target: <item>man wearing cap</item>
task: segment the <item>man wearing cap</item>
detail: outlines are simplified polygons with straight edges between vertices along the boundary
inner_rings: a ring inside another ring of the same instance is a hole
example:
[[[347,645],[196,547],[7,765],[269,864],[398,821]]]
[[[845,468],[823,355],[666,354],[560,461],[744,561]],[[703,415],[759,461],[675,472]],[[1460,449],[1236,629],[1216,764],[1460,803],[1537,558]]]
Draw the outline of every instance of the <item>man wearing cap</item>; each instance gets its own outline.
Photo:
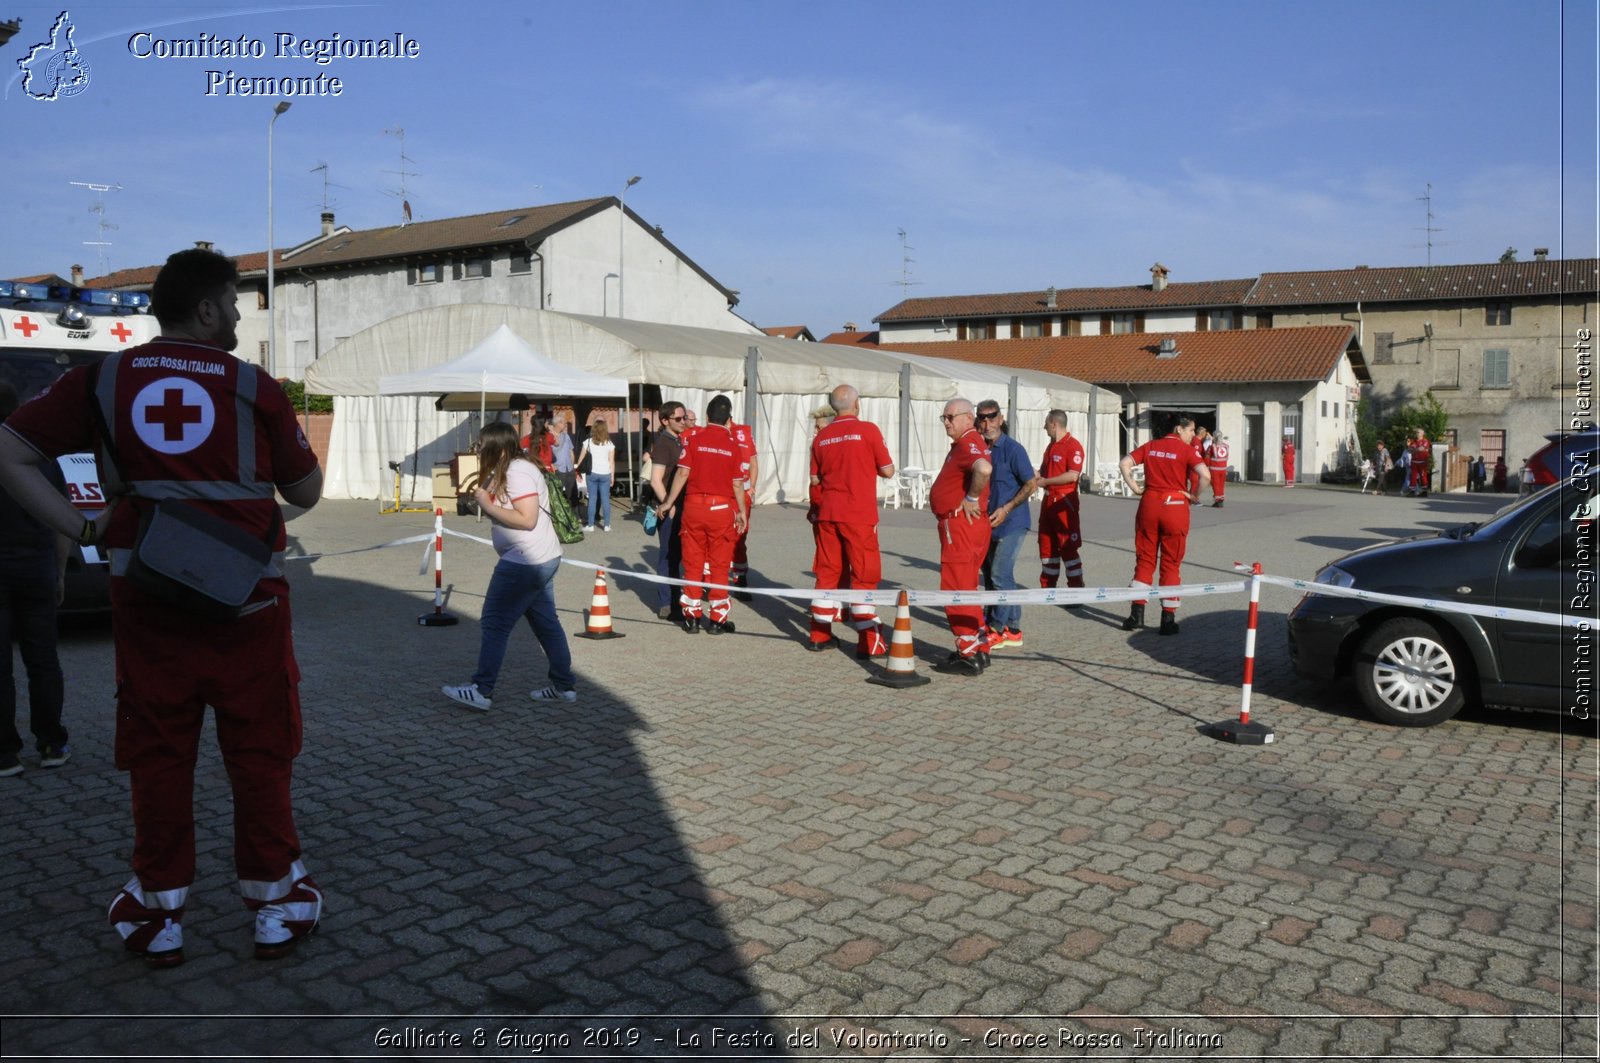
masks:
[[[705,610],[706,630],[713,634],[734,631],[728,617],[732,605],[726,591],[702,587],[702,581],[726,587],[735,536],[746,525],[745,498],[739,450],[731,431],[731,400],[725,395],[716,395],[707,406],[708,424],[694,432],[685,444],[673,481],[661,509],[669,512],[682,497],[681,533],[684,586],[681,601],[683,630],[697,634],[702,614],[702,591],[706,594]]]
[[[1149,590],[1159,562],[1161,587],[1181,585],[1181,570],[1190,524],[1188,484],[1190,470],[1199,464],[1193,447],[1194,421],[1187,416],[1178,416],[1169,435],[1145,443],[1123,457],[1119,467],[1124,482],[1140,500],[1135,529],[1136,562],[1131,587]],[[1176,616],[1179,598],[1163,596],[1160,635],[1175,635],[1179,632]],[[1146,599],[1135,599],[1122,627],[1127,631],[1143,627]],[[1142,486],[1131,474],[1136,464],[1144,464],[1145,474]]]
[[[1036,485],[1046,490],[1040,513],[1038,540],[1041,567],[1040,586],[1047,589],[1057,587],[1064,566],[1069,589],[1085,587],[1080,551],[1082,541],[1079,485],[1085,461],[1084,447],[1068,432],[1066,411],[1054,408],[1046,416],[1045,429],[1051,441],[1043,454]]]
[[[815,549],[813,568],[819,597],[813,600],[809,650],[820,651],[835,643],[830,626],[841,618],[839,606],[825,592],[846,587],[858,590],[876,590],[882,574],[878,540],[877,479],[895,476],[895,467],[877,425],[859,419],[859,393],[851,385],[838,385],[829,395],[830,422],[818,429],[811,444],[810,475],[813,496]],[[887,644],[881,632],[876,607],[864,604],[850,605],[850,623],[858,632],[856,656],[866,658],[887,654]]]
[[[987,503],[992,470],[989,447],[977,429],[973,404],[965,398],[955,398],[946,403],[941,420],[952,443],[948,455],[929,491],[929,505],[936,519],[940,550],[940,590],[977,591],[991,535]],[[947,674],[974,676],[981,674],[987,662],[982,640],[983,610],[978,604],[947,606],[945,610],[955,639],[955,651],[936,669]]]
[[[982,566],[983,587],[987,590],[1019,590],[1015,575],[1016,558],[1029,529],[1028,501],[1035,487],[1033,466],[1025,450],[1006,430],[1005,418],[996,400],[983,400],[976,409],[977,427],[991,450],[992,474],[987,512],[991,530],[990,542]],[[985,607],[984,653],[1005,647],[1020,648],[1025,644],[1020,626],[1022,611],[1019,604],[996,604]]]

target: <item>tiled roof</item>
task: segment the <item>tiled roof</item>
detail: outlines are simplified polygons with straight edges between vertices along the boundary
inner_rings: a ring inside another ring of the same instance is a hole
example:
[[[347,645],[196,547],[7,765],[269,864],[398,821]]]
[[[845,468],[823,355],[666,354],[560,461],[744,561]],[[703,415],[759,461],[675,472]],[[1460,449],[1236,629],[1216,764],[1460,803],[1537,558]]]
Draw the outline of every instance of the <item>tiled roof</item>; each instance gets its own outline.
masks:
[[[837,332],[824,337],[821,342],[826,343],[869,347],[876,347],[879,342],[880,334],[877,330],[869,331],[850,330]]]
[[[782,326],[763,328],[762,332],[772,337],[798,340],[803,338],[810,341],[815,341],[808,327],[804,325],[795,325],[793,326]]]
[[[35,275],[9,278],[5,279],[18,283],[59,286],[70,286],[70,281],[54,273],[48,273]]]
[[[1142,333],[1095,336],[883,344],[883,350],[1051,372],[1100,385],[1155,383],[1232,383],[1314,381],[1327,378],[1350,342],[1354,326],[1344,325],[1167,333]],[[1175,339],[1177,357],[1157,357],[1161,339]],[[1357,377],[1366,379],[1364,363],[1357,362]]]
[[[1239,305],[1255,282],[1253,278],[1234,280],[1170,283],[1158,292],[1150,285],[1056,289],[1054,308],[1047,305],[1049,293],[1045,290],[1037,291],[906,299],[874,319],[878,323],[1031,314],[1082,313],[1086,312]]]
[[[614,196],[529,207],[354,231],[315,244],[283,261],[285,268],[329,266],[520,243],[537,238],[618,203]]]
[[[1338,270],[1264,273],[1243,303],[1252,307],[1304,306],[1328,304],[1351,305],[1359,301],[1367,304],[1462,299],[1478,300],[1522,296],[1547,296],[1565,292],[1593,294],[1600,285],[1600,260],[1590,258],[1489,264],[1359,268]]]
[[[303,250],[289,254],[280,248],[274,267],[281,272],[355,265],[362,263],[511,245],[534,241],[619,203],[616,196],[568,202],[372,229],[338,232],[305,245]],[[156,265],[116,272],[94,282],[100,287],[122,287],[152,284],[160,266]],[[683,262],[732,300],[733,294],[629,209],[627,214]],[[242,274],[266,270],[265,251],[233,256]]]

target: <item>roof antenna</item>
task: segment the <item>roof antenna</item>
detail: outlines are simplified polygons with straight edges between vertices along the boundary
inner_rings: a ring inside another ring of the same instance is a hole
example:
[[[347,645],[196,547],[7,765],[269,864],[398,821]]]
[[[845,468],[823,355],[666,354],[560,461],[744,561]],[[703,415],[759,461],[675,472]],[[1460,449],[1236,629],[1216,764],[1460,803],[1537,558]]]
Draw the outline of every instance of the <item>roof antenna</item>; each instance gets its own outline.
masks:
[[[1420,229],[1426,233],[1427,265],[1431,269],[1431,261],[1432,251],[1435,245],[1433,238],[1433,233],[1446,231],[1433,226],[1434,216],[1431,207],[1431,181],[1426,186],[1426,191],[1424,197],[1416,197],[1425,204],[1426,220],[1427,224]],[[1437,246],[1449,246],[1445,242]],[[1424,245],[1411,245],[1415,247]]]
[[[70,185],[84,187],[96,194],[96,203],[86,209],[98,217],[97,228],[100,239],[93,241],[83,241],[84,245],[98,247],[99,272],[103,277],[110,272],[107,248],[113,245],[104,239],[107,230],[117,230],[119,226],[107,220],[104,195],[107,191],[122,191],[124,186],[76,181],[69,181]]]
[[[386,194],[400,198],[402,210],[402,226],[409,224],[412,219],[412,212],[406,189],[406,177],[411,176],[421,176],[418,172],[407,170],[407,164],[415,161],[405,154],[405,130],[401,127],[383,130],[384,135],[396,136],[400,143],[400,170],[383,172],[399,174],[401,180],[399,190],[386,190]]]
[[[890,282],[902,288],[901,295],[902,301],[906,296],[906,288],[923,283],[911,279],[911,265],[916,261],[909,256],[909,251],[915,250],[908,245],[906,231],[902,228],[897,229],[901,247],[901,253],[902,263],[900,280]]]
[[[329,190],[333,187],[344,188],[348,187],[330,181],[330,171],[329,164],[325,161],[319,161],[318,165],[312,168],[309,172],[320,172],[322,176],[323,189],[321,203],[321,209],[324,214],[333,210],[338,204],[330,199]]]

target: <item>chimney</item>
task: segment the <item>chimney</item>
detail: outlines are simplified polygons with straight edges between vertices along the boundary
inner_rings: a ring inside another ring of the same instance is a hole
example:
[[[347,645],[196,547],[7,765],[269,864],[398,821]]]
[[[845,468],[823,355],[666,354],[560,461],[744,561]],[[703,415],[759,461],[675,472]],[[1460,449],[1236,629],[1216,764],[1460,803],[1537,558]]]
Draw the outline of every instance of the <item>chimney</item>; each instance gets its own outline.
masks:
[[[1168,268],[1158,262],[1150,268],[1152,279],[1152,290],[1155,292],[1161,292],[1167,285]]]
[[[844,331],[853,333],[857,331],[857,324],[854,322],[846,322],[844,325]]]
[[[213,242],[204,240],[195,240],[195,248],[202,250],[209,251],[213,250]]]
[[[75,264],[71,266],[71,283],[73,287],[82,287],[84,279],[84,267],[80,264]]]
[[[1546,261],[1549,253],[1549,248],[1534,248],[1534,260],[1541,262]]]
[[[1057,308],[1057,289],[1053,286],[1047,289],[1046,294],[1045,307],[1052,309]]]
[[[322,236],[328,236],[333,233],[335,226],[335,217],[333,212],[329,211],[325,211],[320,214]]]

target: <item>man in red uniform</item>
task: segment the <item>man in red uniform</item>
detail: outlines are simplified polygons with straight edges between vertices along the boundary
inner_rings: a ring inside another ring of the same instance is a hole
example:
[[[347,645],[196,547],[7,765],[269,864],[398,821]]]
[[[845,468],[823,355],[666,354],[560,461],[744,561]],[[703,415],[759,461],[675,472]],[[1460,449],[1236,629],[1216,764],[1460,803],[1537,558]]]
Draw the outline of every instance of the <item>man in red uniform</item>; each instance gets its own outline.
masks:
[[[1120,461],[1121,476],[1132,492],[1140,497],[1135,530],[1136,563],[1131,587],[1149,589],[1159,561],[1161,587],[1178,586],[1181,582],[1181,567],[1190,525],[1188,482],[1190,471],[1200,464],[1193,448],[1194,422],[1187,416],[1178,416],[1169,435],[1143,444]],[[1163,596],[1160,635],[1175,635],[1179,632],[1176,616],[1179,598]],[[1130,631],[1144,626],[1145,599],[1135,600],[1122,627]],[[1143,464],[1146,471],[1142,488],[1131,474],[1137,464]]]
[[[748,549],[749,519],[753,514],[753,495],[758,473],[758,464],[753,432],[750,426],[731,422],[730,429],[738,447],[741,459],[741,473],[744,479],[747,524],[738,534],[734,545],[729,577],[730,585],[740,587],[748,586]],[[747,594],[738,594],[739,599],[749,601],[751,596]]]
[[[828,402],[834,418],[814,434],[811,448],[810,477],[815,505],[814,588],[824,592],[845,587],[861,590],[876,590],[881,576],[881,561],[877,534],[878,516],[876,479],[892,477],[896,470],[877,425],[859,420],[859,394],[853,386],[841,385],[831,391]],[[851,605],[851,624],[858,632],[856,656],[864,658],[886,655],[887,649],[875,607],[864,604]],[[834,643],[830,625],[840,617],[838,605],[824,594],[812,602],[811,634],[806,648],[821,651]]]
[[[1046,415],[1045,429],[1051,440],[1042,457],[1036,485],[1044,488],[1045,496],[1040,511],[1038,541],[1041,566],[1040,584],[1042,588],[1056,588],[1064,565],[1069,589],[1085,587],[1080,551],[1082,541],[1079,485],[1085,461],[1084,447],[1068,432],[1066,411],[1055,408]]]
[[[929,506],[937,521],[941,560],[940,589],[974,591],[980,587],[981,571],[990,540],[987,497],[992,470],[989,447],[976,427],[974,406],[968,399],[958,398],[946,403],[942,420],[952,444],[942,468],[930,488]],[[955,652],[936,669],[949,674],[974,676],[982,673],[988,656],[982,652],[983,610],[978,604],[946,606],[946,612],[956,644]]]
[[[1207,454],[1206,463],[1210,471],[1210,481],[1214,499],[1213,508],[1223,508],[1229,463],[1230,449],[1225,436],[1218,434],[1213,437],[1212,445]]]
[[[1206,426],[1196,423],[1195,436],[1193,443],[1197,455],[1203,469],[1212,441]],[[1198,504],[1202,483],[1201,471],[1197,468],[1190,471],[1188,491],[1191,497],[1191,505]]]
[[[299,673],[293,654],[287,584],[280,569],[286,535],[273,488],[294,506],[311,507],[321,498],[322,473],[282,390],[263,370],[235,359],[238,273],[231,259],[195,248],[170,257],[152,287],[152,308],[163,334],[154,342],[111,355],[96,367],[77,367],[10,417],[0,434],[0,483],[39,519],[85,545],[102,541],[109,551],[117,684],[116,765],[129,773],[135,831],[132,878],[115,898],[107,916],[129,949],[157,967],[183,962],[182,915],[195,876],[194,771],[206,703],[214,707],[217,739],[232,787],[236,869],[245,905],[255,912],[255,950],[260,958],[281,957],[316,926],[323,897],[303,865],[291,807],[291,768],[300,747]],[[222,623],[150,601],[124,578],[141,517],[158,500],[182,500],[268,542],[276,552],[240,616]],[[122,497],[89,522],[49,486],[40,468],[63,453],[102,449],[95,405],[108,426]]]
[[[726,587],[735,537],[746,525],[745,498],[739,449],[730,430],[731,399],[718,394],[707,407],[708,425],[688,435],[668,496],[658,509],[669,512],[681,495],[683,499],[681,519],[682,561],[685,584],[681,599],[684,631],[697,634],[702,613],[702,593],[707,597],[706,631],[715,634],[734,631],[728,617],[732,604],[725,592],[705,589],[700,580]]]
[[[1292,488],[1295,484],[1296,450],[1292,437],[1286,436],[1282,448],[1282,464],[1285,486]]]

